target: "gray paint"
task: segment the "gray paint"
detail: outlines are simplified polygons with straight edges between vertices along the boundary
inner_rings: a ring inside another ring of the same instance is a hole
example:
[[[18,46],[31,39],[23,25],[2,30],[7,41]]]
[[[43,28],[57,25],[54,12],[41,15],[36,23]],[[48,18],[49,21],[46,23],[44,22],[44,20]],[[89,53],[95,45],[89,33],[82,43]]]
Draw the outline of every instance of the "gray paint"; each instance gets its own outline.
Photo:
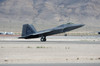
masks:
[[[21,38],[29,39],[32,38],[36,38],[44,36],[48,36],[61,33],[67,32],[81,27],[85,25],[83,24],[75,24],[69,23],[67,24],[63,24],[54,28],[49,29],[40,31],[37,32],[35,28],[34,27],[34,26],[28,24],[24,24],[23,27],[22,33],[22,37],[18,37]]]

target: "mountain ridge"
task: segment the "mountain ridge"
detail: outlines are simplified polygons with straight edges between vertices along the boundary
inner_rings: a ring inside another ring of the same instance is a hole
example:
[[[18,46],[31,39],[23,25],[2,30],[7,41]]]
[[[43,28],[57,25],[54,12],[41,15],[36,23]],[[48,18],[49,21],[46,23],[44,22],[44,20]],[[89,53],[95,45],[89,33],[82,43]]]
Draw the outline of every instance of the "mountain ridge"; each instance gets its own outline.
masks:
[[[15,31],[21,32],[22,25],[26,23],[30,24],[34,24],[37,29],[40,30],[53,27],[57,26],[57,25],[69,22],[71,22],[79,24],[84,24],[87,26],[83,28],[84,30],[82,31],[86,31],[87,31],[87,28],[89,32],[90,31],[99,31],[100,27],[99,24],[100,26],[100,1],[98,0],[0,0],[0,21],[1,19],[0,24],[1,24],[0,29],[1,27],[0,31],[12,31],[17,32]],[[81,32],[82,30],[80,28]],[[91,29],[92,28],[94,29]]]

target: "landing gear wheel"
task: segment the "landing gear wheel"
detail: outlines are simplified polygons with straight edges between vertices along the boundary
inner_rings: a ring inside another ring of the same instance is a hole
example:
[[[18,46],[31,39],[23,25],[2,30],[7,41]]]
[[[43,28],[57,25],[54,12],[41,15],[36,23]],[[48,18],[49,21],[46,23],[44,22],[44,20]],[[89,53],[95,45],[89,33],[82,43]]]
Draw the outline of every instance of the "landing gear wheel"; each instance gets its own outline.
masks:
[[[45,42],[46,40],[46,36],[41,36],[41,40],[40,38],[41,42]]]

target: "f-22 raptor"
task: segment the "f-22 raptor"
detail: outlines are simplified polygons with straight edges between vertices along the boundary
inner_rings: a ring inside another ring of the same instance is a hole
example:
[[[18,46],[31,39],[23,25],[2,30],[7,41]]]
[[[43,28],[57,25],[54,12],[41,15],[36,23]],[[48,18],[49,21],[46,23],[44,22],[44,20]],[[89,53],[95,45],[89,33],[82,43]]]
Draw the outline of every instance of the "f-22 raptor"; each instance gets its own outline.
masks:
[[[23,27],[22,32],[22,36],[18,38],[30,39],[33,38],[37,38],[41,37],[40,41],[43,42],[47,41],[46,40],[46,36],[48,36],[61,33],[67,32],[81,27],[85,25],[84,24],[80,24],[66,23],[68,24],[63,24],[54,28],[40,31],[36,31],[35,27],[31,24],[24,24]]]

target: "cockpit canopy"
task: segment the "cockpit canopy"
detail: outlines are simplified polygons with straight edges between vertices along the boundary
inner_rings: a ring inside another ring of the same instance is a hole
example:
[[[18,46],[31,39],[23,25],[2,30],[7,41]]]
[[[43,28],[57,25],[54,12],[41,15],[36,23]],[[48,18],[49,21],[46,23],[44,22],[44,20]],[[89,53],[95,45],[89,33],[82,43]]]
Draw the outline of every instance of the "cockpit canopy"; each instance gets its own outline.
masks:
[[[66,24],[75,24],[70,22],[68,23]]]
[[[70,22],[69,23],[63,24],[57,27],[62,27],[66,25],[75,24]]]

